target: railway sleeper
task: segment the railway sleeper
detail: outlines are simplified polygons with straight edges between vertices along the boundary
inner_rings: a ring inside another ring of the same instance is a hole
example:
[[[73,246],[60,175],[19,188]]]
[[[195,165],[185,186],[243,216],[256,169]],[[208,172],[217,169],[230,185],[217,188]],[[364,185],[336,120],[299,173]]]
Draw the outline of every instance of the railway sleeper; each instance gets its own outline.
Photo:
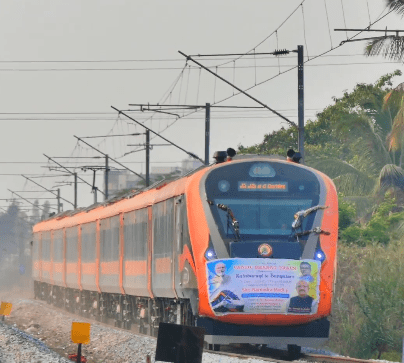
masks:
[[[161,298],[151,299],[147,297],[142,297],[109,293],[100,293],[93,291],[75,289],[52,285],[46,283],[34,281],[34,297],[42,300],[48,303],[64,309],[69,312],[122,328],[157,337],[159,324],[161,322],[186,325],[195,325],[195,320],[188,300]],[[218,345],[212,345],[212,350],[218,350]]]

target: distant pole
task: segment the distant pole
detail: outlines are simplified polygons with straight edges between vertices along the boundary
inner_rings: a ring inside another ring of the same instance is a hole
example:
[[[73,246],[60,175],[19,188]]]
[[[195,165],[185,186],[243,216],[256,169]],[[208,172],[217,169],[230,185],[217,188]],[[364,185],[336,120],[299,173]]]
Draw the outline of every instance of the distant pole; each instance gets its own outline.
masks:
[[[147,128],[146,133],[146,173],[146,186],[147,188],[150,184],[150,132]]]
[[[74,173],[74,209],[77,209],[77,173]]]
[[[104,196],[104,200],[107,200],[108,198],[108,186],[109,180],[108,182],[109,172],[109,160],[107,153],[105,156],[105,181],[104,192],[105,192]]]
[[[75,362],[80,363],[81,363],[81,351],[82,345],[80,342],[78,345],[77,361]]]
[[[404,339],[403,337],[403,341],[402,356],[402,363],[404,363]]]
[[[61,206],[60,201],[60,188],[58,188],[57,191],[57,208],[59,214],[60,212],[60,204]]]
[[[96,169],[93,169],[93,183],[92,190],[94,194],[94,204],[98,203],[97,202],[97,189],[99,189],[95,186],[96,174]]]
[[[305,160],[304,151],[304,75],[303,46],[299,44],[298,49],[298,150],[302,157],[301,163],[304,164],[304,158]]]
[[[209,154],[210,134],[210,103],[206,103],[205,110],[205,165],[209,165]]]

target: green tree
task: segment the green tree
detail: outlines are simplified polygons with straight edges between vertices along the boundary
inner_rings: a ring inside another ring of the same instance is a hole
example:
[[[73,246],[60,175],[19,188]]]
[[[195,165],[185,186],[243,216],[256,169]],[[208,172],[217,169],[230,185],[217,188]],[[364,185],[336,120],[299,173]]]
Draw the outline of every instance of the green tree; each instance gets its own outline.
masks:
[[[373,84],[358,84],[351,92],[347,91],[339,98],[334,97],[334,103],[317,114],[316,120],[308,121],[305,127],[305,158],[306,164],[323,172],[332,178],[338,190],[344,194],[346,200],[355,203],[358,212],[364,216],[364,209],[370,208],[375,201],[373,196],[382,175],[386,176],[399,170],[387,166],[391,165],[399,168],[401,161],[401,150],[394,150],[388,147],[386,140],[391,137],[393,121],[399,110],[398,104],[391,103],[386,108],[386,97],[392,90],[392,79],[402,74],[399,70],[380,78]],[[249,147],[239,146],[239,152],[247,153],[275,154],[284,155],[289,147],[296,147],[297,134],[295,128],[281,129],[265,136],[262,143]],[[381,200],[385,193],[380,193]]]
[[[401,277],[404,272],[404,266],[402,262],[403,254],[403,248],[398,244],[385,248],[381,246],[374,246],[368,249],[366,254],[363,257],[363,261],[361,274],[361,280],[355,292],[359,306],[364,317],[357,317],[361,323],[358,330],[359,334],[355,342],[358,357],[363,358],[369,358],[373,356],[374,352],[377,352],[377,358],[380,359],[383,353],[390,350],[400,352],[402,343],[404,316],[404,307],[402,303],[402,297],[404,293],[404,283]]]

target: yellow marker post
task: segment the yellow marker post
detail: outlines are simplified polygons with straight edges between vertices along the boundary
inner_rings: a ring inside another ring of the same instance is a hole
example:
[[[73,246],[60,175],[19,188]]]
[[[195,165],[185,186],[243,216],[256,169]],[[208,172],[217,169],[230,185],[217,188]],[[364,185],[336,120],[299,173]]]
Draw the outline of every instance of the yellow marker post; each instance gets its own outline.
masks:
[[[77,363],[81,363],[81,345],[84,344],[89,344],[90,340],[90,323],[72,322],[71,334],[71,338],[73,342],[78,344]]]
[[[6,314],[7,316],[11,314],[12,307],[12,303],[2,302],[0,308],[0,315],[2,315],[2,321],[4,321]]]

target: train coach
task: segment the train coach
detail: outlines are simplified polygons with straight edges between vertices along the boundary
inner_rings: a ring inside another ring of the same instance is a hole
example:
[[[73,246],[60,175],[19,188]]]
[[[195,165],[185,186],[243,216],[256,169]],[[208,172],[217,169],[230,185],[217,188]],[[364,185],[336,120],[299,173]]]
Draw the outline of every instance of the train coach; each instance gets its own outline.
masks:
[[[160,321],[202,327],[206,330],[205,341],[215,350],[222,344],[241,343],[264,344],[287,344],[290,351],[299,350],[300,346],[316,346],[327,340],[335,277],[338,227],[338,201],[334,184],[328,177],[318,171],[300,164],[263,156],[238,156],[229,162],[220,151],[215,164],[203,167],[174,181],[163,183],[79,210],[67,211],[36,224],[33,229],[32,259],[35,296],[74,312],[103,321],[113,320],[115,325],[156,336]]]

